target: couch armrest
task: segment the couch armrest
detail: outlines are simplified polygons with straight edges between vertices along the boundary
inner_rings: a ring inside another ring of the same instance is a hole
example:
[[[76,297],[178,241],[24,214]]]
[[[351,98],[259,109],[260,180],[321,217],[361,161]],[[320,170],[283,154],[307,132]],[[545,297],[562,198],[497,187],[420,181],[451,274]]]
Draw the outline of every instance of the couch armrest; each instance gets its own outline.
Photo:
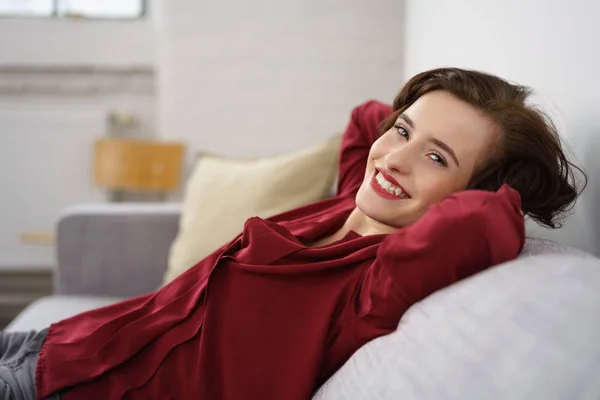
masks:
[[[76,294],[130,297],[153,291],[160,286],[166,267],[171,244],[177,234],[180,210],[180,205],[172,203],[144,204],[136,203],[111,203],[73,206],[67,209],[60,216],[57,228],[57,272],[54,279],[54,293],[59,294]]]

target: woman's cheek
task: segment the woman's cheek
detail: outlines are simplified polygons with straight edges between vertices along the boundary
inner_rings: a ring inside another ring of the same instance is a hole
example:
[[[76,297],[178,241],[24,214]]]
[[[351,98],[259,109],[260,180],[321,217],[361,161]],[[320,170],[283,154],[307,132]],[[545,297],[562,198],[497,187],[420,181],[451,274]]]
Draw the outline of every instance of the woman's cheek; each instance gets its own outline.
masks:
[[[431,205],[441,201],[445,197],[452,192],[447,182],[431,177],[428,179],[426,178],[422,180],[427,183],[419,190],[420,197],[423,202],[427,205]]]
[[[438,203],[448,196],[454,193],[458,190],[453,183],[446,180],[442,181],[438,181],[437,185],[433,185],[427,188],[427,197],[429,205]]]
[[[390,138],[389,132],[384,134],[375,141],[372,145],[370,151],[370,159],[379,159],[385,156],[390,147]]]

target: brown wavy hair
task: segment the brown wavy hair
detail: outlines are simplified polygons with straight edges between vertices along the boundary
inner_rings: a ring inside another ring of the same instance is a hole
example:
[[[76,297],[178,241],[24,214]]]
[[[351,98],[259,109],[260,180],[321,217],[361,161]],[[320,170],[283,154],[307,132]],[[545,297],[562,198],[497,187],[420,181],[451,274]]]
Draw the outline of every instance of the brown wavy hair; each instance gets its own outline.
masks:
[[[587,176],[583,170],[568,160],[563,150],[563,145],[555,126],[549,117],[540,110],[526,102],[532,92],[530,88],[512,83],[493,75],[477,71],[454,68],[440,68],[421,73],[410,79],[395,98],[393,105],[394,113],[381,123],[380,129],[384,132],[391,129],[399,115],[421,96],[432,91],[443,90],[476,108],[495,122],[499,135],[491,150],[491,155],[486,163],[478,166],[467,188],[496,191],[504,184],[508,184],[520,193],[523,213],[539,223],[552,228],[560,228],[562,218],[572,209],[578,196],[587,184]],[[576,173],[581,179],[576,178]]]

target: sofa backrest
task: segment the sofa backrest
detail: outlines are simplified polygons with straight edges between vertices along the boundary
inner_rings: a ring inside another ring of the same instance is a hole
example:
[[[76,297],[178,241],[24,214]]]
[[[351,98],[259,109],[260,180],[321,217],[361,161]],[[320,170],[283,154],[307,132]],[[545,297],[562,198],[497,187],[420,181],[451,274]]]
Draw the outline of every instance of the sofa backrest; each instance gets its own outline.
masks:
[[[318,391],[313,400],[358,399],[381,400],[394,399],[413,400],[455,400],[508,399],[514,400],[581,399],[600,399],[600,347],[598,343],[600,330],[600,260],[590,255],[545,240],[529,239],[523,253],[515,260],[490,269],[442,290],[411,307],[401,320],[397,331],[373,341],[359,349],[343,367]]]

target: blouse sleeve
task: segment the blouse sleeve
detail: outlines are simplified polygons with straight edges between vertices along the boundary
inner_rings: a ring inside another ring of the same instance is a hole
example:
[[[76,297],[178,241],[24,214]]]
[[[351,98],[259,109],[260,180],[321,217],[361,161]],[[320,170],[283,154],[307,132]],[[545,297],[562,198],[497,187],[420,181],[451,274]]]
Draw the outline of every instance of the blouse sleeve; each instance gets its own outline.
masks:
[[[374,100],[371,100],[355,108],[352,113],[350,121],[344,133],[341,148],[339,160],[339,170],[338,195],[352,194],[357,192],[363,180],[369,152],[371,145],[381,136],[377,126],[392,112],[392,107]]]
[[[360,313],[388,326],[396,327],[403,313],[412,305],[436,291],[494,265],[513,259],[520,253],[524,244],[524,219],[520,209],[520,197],[517,191],[505,185],[496,192],[469,190],[456,193],[434,206],[417,222],[391,234],[380,245],[376,259],[365,275],[359,293]]]

